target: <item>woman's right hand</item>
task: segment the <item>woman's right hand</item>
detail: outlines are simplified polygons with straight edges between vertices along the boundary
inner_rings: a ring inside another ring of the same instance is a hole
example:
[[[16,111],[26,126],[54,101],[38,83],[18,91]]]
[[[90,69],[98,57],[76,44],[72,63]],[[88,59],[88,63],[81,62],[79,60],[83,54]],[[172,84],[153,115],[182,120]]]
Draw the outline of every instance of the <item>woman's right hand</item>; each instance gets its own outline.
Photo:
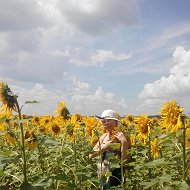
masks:
[[[93,153],[92,151],[89,155],[89,159],[93,159],[92,158],[97,156],[110,149],[109,145],[112,143],[112,140],[105,142],[100,145],[96,148],[93,149]]]

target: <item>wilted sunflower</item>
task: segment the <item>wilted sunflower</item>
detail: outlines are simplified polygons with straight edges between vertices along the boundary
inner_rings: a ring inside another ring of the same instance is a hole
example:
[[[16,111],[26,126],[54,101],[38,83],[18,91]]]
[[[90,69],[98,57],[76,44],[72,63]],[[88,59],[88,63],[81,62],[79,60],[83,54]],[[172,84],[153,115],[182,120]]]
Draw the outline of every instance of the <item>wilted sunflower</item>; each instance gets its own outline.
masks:
[[[182,127],[181,118],[183,110],[184,109],[180,107],[175,100],[170,101],[172,102],[167,102],[165,103],[163,108],[161,108],[161,115],[162,125],[162,129],[166,130],[167,131],[175,132],[180,128]]]
[[[2,111],[8,113],[6,114],[11,114],[13,110],[16,111],[17,111],[17,96],[13,94],[9,87],[6,83],[1,81],[0,84],[0,101],[1,101],[3,106],[2,107]]]
[[[70,113],[66,106],[65,107],[65,103],[63,102],[58,102],[58,106],[55,112],[57,113],[57,116],[61,116],[65,119],[69,119],[70,115]]]

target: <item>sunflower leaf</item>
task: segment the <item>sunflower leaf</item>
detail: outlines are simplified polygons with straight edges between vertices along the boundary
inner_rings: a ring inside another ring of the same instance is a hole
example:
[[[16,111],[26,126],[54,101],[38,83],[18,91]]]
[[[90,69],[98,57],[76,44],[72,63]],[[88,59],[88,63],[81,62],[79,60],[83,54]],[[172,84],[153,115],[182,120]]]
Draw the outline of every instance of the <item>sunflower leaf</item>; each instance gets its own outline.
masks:
[[[33,101],[25,101],[25,104],[36,103],[41,103],[35,100]]]

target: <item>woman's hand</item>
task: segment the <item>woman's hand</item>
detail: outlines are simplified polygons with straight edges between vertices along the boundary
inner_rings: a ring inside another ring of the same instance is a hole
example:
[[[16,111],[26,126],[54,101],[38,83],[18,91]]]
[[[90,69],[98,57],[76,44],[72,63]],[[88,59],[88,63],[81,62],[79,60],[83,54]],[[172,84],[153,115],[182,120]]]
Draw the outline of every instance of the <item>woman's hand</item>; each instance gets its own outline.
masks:
[[[125,163],[126,162],[130,161],[131,157],[128,153],[127,150],[129,149],[130,145],[130,140],[128,139],[127,138],[122,132],[117,132],[115,135],[115,136],[121,143],[121,161],[122,159]]]
[[[127,140],[125,136],[122,132],[117,132],[117,134],[116,132],[114,136],[122,143],[127,142]]]
[[[92,150],[94,151],[89,154],[89,159],[93,159],[92,158],[97,156],[101,154],[107,150],[109,150],[110,147],[109,146],[112,142],[112,140],[110,140],[101,144],[99,144]]]

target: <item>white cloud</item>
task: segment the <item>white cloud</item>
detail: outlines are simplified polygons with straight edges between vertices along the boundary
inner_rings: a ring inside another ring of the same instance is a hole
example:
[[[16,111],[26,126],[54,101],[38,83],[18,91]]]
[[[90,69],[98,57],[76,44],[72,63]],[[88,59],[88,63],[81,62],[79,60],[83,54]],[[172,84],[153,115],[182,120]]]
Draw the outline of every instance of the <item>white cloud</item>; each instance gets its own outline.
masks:
[[[71,25],[65,21],[65,17],[71,17],[74,9],[89,15],[89,12],[93,12],[95,20],[97,15],[101,13],[97,18],[97,23],[99,18],[103,19],[105,23],[110,19],[114,23],[109,25],[114,28],[119,23],[124,23],[129,16],[129,20],[133,19],[132,13],[125,13],[126,10],[122,9],[112,19],[111,15],[114,14],[120,5],[125,7],[132,6],[136,11],[136,4],[132,1],[121,2],[119,3],[114,0],[112,1],[80,1],[80,3],[73,0],[69,1],[46,0],[31,0],[33,1],[16,0],[13,2],[8,0],[1,3],[0,12],[0,23],[1,27],[0,38],[1,42],[0,53],[0,73],[1,77],[5,77],[12,78],[16,80],[38,82],[54,82],[62,78],[64,72],[67,72],[69,68],[69,64],[76,64],[80,66],[101,66],[107,62],[124,60],[129,59],[131,55],[119,53],[116,53],[111,50],[98,49],[86,47],[90,43],[96,39],[90,38],[71,28]],[[107,8],[104,15],[103,11],[105,4]],[[91,22],[89,16],[89,20],[85,21],[87,24]],[[95,22],[92,26],[99,28]],[[124,13],[125,17],[120,16]],[[62,16],[60,13],[62,10]],[[104,29],[104,24],[102,26]]]
[[[87,82],[82,82],[78,80],[74,77],[73,78],[73,84],[75,92],[78,92],[83,93],[87,91],[88,91],[88,90],[90,86]]]
[[[23,106],[25,101],[37,101],[40,103],[34,104],[27,104],[22,108],[22,113],[35,115],[54,115],[58,102],[64,102],[72,114],[79,113],[85,115],[90,115],[99,114],[103,111],[101,110],[110,108],[114,109],[122,114],[126,114],[127,105],[126,100],[122,98],[116,97],[115,93],[103,91],[102,87],[99,87],[93,92],[90,91],[90,85],[86,82],[81,81],[76,79],[76,77],[71,77],[71,76],[67,78],[68,82],[71,81],[70,88],[68,89],[65,88],[62,92],[59,88],[59,90],[51,89],[47,88],[45,85],[38,83],[23,83],[7,79],[8,83],[13,93],[18,95],[19,106]]]
[[[106,109],[111,108],[116,110],[120,110],[120,114],[124,114],[126,110],[127,106],[126,101],[123,99],[116,98],[116,96],[115,94],[110,92],[105,92],[100,86],[94,93],[82,94],[74,94],[69,102],[70,105],[72,105],[72,109],[76,114],[76,112],[86,114],[86,115],[99,114],[101,113],[103,109]]]
[[[171,48],[171,43],[173,43],[175,46],[176,48],[176,42],[179,43],[178,40],[179,38],[181,42],[182,37],[188,34],[189,34],[190,30],[190,24],[188,23],[181,23],[183,24],[178,25],[180,24],[174,25],[172,26],[163,30],[162,31],[162,32],[155,35],[147,40],[146,41],[147,46],[142,50],[143,53],[147,53],[148,54],[156,52],[161,48],[165,47],[169,47],[168,46],[169,43]]]
[[[82,48],[76,48],[74,52],[71,53],[70,62],[71,63],[82,66],[102,66],[106,63],[112,62],[115,61],[121,61],[126,60],[131,58],[131,54],[117,54],[110,50],[90,50]]]
[[[22,0],[13,0],[15,1],[9,0],[5,0],[7,1],[1,1],[0,12],[0,30],[3,31],[22,30],[26,30],[41,27],[46,28],[52,26],[53,23],[51,18],[43,8],[38,2],[37,0],[30,1]]]
[[[26,88],[13,84],[15,85],[9,85],[13,93],[17,94],[18,96],[18,101],[20,106],[20,108],[23,104],[22,113],[35,115],[41,115],[50,114],[54,115],[56,107],[57,107],[57,102],[66,99],[62,94],[59,94],[53,91],[51,91],[45,88],[42,84],[37,83],[33,85],[32,84],[31,88]],[[25,101],[34,101],[34,100],[40,103],[31,104],[27,104],[25,105],[24,106]]]
[[[190,71],[190,50],[188,51],[185,50],[184,47],[177,47],[176,50],[173,55],[174,60],[174,64],[176,64],[171,68],[170,73],[173,74],[178,75],[176,74],[188,75]]]
[[[154,101],[155,98],[157,102],[159,100],[160,100],[164,101],[174,99],[178,101],[181,104],[186,107],[189,113],[190,109],[187,107],[189,99],[188,98],[190,94],[190,49],[189,51],[185,51],[183,47],[177,47],[173,55],[174,63],[174,64],[170,70],[170,74],[168,77],[164,77],[164,76],[160,79],[152,83],[147,83],[144,87],[143,91],[139,94],[139,98],[150,99],[148,100]]]
[[[112,31],[116,28],[125,25],[123,26],[128,26],[135,23],[137,19],[137,1],[135,0],[128,0],[122,1],[124,0],[79,0],[81,1],[75,0],[59,0],[58,2],[58,6],[65,19],[71,23],[74,26],[80,30],[93,35],[97,35],[102,34],[105,32]]]

